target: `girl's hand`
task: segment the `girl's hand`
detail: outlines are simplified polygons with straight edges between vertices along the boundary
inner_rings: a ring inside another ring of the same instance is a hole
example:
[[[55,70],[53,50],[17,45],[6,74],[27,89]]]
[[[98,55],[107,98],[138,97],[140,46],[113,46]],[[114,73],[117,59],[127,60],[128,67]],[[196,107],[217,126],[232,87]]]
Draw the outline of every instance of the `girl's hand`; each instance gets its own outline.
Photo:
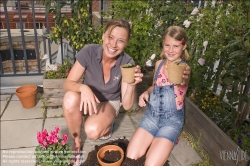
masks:
[[[185,70],[184,70],[183,74],[182,78],[183,76],[183,83],[182,81],[181,85],[188,85],[190,78],[191,69],[189,65],[188,64]]]
[[[82,111],[83,110],[85,115],[87,114],[91,115],[97,113],[97,107],[96,103],[100,103],[100,102],[93,92],[92,91],[87,85],[82,85],[81,89],[80,87],[81,96],[80,107],[80,111]]]
[[[148,102],[149,95],[148,91],[146,91],[140,95],[138,104],[140,107],[144,107],[148,104],[145,102]]]

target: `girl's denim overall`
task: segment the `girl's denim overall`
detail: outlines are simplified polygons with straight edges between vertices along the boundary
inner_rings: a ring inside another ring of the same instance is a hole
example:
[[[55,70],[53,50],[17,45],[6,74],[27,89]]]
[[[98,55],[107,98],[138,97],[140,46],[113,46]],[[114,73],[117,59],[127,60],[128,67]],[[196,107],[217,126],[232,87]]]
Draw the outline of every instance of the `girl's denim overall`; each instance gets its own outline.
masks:
[[[180,111],[176,109],[176,104],[174,90],[174,85],[161,86],[157,86],[155,82],[154,87],[154,88],[149,97],[148,106],[146,110],[145,114],[140,123],[139,126],[147,131],[155,137],[159,137],[168,139],[169,140],[175,145],[184,123],[184,109],[183,107]],[[160,64],[156,72],[154,79],[156,81],[157,78],[160,70],[165,61],[165,58]]]

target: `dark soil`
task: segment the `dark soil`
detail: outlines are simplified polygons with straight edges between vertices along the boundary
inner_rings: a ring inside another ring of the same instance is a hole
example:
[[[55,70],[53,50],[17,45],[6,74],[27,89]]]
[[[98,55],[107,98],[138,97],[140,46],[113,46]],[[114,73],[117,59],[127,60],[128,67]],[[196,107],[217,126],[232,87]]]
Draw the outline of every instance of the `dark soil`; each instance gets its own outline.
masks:
[[[119,151],[115,151],[113,150],[111,151],[106,151],[104,154],[104,156],[101,160],[106,163],[114,163],[118,161],[120,158],[121,160],[121,153]]]
[[[96,145],[94,150],[90,152],[89,152],[88,156],[86,160],[82,165],[83,166],[100,166],[97,159],[97,153],[99,149],[106,145],[116,145],[122,148],[124,152],[124,154],[126,154],[126,150],[129,142],[125,137],[124,139],[120,139],[113,141],[108,142],[100,145]],[[146,157],[146,155],[145,155],[140,158],[136,160],[135,160],[125,157],[123,162],[121,166],[144,166],[145,161]],[[163,165],[165,166],[169,166],[168,161]],[[111,157],[114,158],[115,158],[115,155]],[[110,159],[113,160],[115,161],[115,159]]]

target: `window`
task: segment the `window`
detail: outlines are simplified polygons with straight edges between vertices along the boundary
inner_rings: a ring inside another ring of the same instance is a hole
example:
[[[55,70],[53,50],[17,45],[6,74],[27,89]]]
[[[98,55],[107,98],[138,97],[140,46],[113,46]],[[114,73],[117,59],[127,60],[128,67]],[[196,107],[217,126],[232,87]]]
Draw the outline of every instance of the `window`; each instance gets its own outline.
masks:
[[[4,25],[3,22],[0,22],[0,29],[4,29]]]
[[[43,25],[43,23],[36,23],[36,29],[42,29]]]
[[[21,25],[20,22],[17,22],[16,25],[16,29],[21,29]],[[25,29],[25,23],[23,23],[23,29]]]

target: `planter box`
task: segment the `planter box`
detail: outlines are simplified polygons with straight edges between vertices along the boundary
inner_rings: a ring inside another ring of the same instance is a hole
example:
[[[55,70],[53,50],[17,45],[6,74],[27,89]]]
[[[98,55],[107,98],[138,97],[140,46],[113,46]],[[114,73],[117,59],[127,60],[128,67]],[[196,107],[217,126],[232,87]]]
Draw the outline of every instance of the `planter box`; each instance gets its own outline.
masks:
[[[184,131],[189,133],[197,140],[201,132],[201,137],[200,141],[202,150],[206,152],[210,158],[210,160],[214,165],[227,166],[233,166],[237,165],[242,166],[249,166],[249,162],[250,158],[243,150],[239,148],[237,144],[233,141],[213,122],[189,99],[187,97],[185,100],[185,120]]]
[[[63,89],[63,85],[66,79],[65,78],[63,79],[43,79],[43,96],[45,103],[46,106],[53,106],[57,107],[58,106],[62,106],[64,94],[67,92]],[[79,82],[80,83],[84,80],[80,79]]]
[[[45,103],[46,106],[62,106],[63,97],[66,91],[63,89],[63,85],[66,79],[43,79],[43,96]]]

